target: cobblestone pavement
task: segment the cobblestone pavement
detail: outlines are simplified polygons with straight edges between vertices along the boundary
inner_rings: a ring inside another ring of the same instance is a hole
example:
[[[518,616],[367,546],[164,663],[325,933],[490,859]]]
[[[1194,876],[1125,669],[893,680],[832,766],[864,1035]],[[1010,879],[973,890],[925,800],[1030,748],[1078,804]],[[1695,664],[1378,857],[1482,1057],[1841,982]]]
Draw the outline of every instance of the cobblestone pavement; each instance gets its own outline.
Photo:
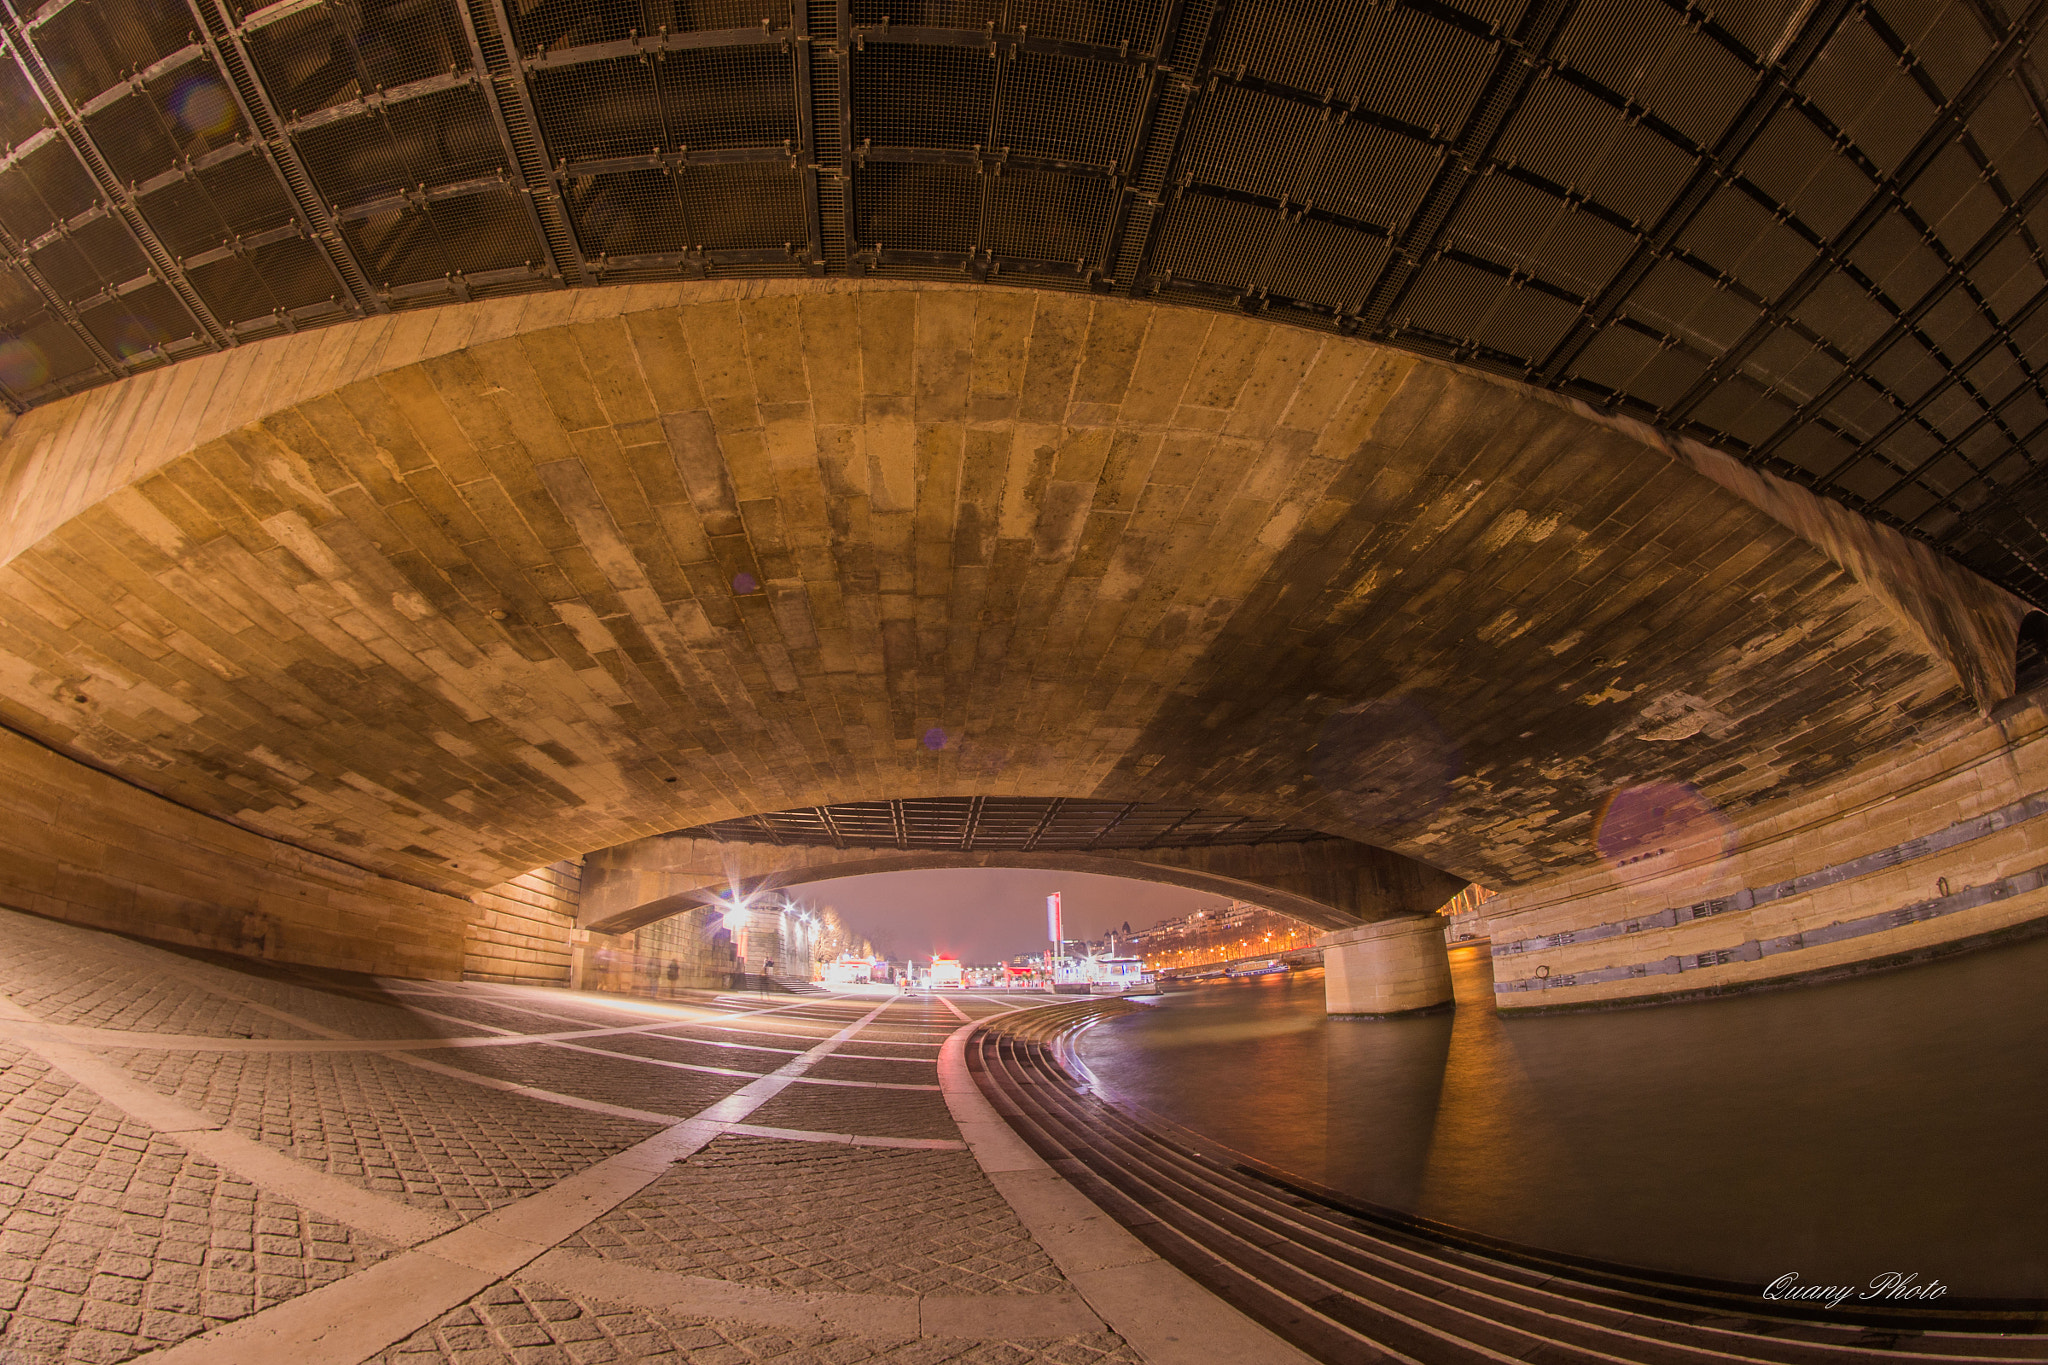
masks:
[[[454,1360],[466,1365],[587,1365],[616,1362],[655,1365],[751,1365],[755,1362],[805,1365],[1139,1365],[1141,1358],[1111,1332],[1084,1334],[1051,1340],[983,1342],[957,1338],[881,1338],[839,1334],[798,1334],[730,1322],[694,1321],[679,1315],[594,1302],[542,1284],[507,1282],[491,1289],[373,1358],[377,1365],[415,1365]]]
[[[117,1052],[110,1054],[136,1076],[223,1122],[227,1126],[331,1173],[417,1204],[473,1215],[546,1186],[652,1133],[655,1125],[582,1112],[425,1073],[384,1057],[360,1054]]]
[[[0,910],[0,1365],[112,1365],[162,1352],[168,1364],[282,1360],[297,1365],[379,1362],[692,1362],[1136,1365],[1141,1357],[1093,1316],[959,1141],[933,1062],[960,1017],[940,1003],[887,997],[685,996],[659,1005],[515,986],[398,982],[168,949]],[[421,1290],[452,1264],[423,1253],[465,1222],[541,1252],[554,1248],[600,1278],[549,1282],[544,1261]],[[306,1306],[357,1294],[303,1349],[270,1346],[281,1306],[310,1293]],[[389,1274],[398,1288],[360,1297],[353,1277]],[[910,1304],[877,1319],[832,1304]],[[692,1299],[690,1285],[727,1285],[726,1298]],[[962,1311],[987,1334],[959,1336]]]
[[[387,1248],[223,1173],[218,1167],[134,1123],[31,1057],[0,1047],[0,1359],[113,1362],[234,1320],[333,1281],[379,1259]]]
[[[1051,1293],[1064,1286],[1060,1275],[966,1153],[841,1147],[732,1136],[712,1143],[637,1196],[563,1244],[610,1258],[639,1260],[662,1269],[790,1289],[867,1293]]]

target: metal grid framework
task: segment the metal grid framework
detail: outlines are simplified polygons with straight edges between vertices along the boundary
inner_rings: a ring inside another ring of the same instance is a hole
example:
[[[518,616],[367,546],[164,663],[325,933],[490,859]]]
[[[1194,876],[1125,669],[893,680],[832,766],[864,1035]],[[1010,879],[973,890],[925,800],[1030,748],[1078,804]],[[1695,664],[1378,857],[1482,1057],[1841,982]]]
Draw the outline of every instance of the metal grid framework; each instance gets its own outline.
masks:
[[[1073,852],[1324,841],[1335,837],[1317,831],[1186,806],[1067,798],[959,797],[834,804],[740,818],[678,831],[677,836],[737,843],[937,851]]]
[[[2048,262],[2048,133],[2032,49],[2048,0],[1323,0],[281,0],[0,0],[0,401],[18,409],[192,354],[379,311],[607,281],[805,273],[991,279],[1243,310],[1516,376],[1708,441],[1931,542],[2041,606],[2048,606]]]

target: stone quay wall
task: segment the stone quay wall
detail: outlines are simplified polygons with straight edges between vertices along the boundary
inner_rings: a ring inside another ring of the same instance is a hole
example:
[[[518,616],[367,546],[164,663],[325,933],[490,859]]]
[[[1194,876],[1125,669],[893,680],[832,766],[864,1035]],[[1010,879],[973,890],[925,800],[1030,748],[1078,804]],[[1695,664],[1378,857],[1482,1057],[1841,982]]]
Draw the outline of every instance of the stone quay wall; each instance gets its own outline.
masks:
[[[2035,690],[1908,752],[1882,751],[1804,799],[1769,804],[1733,817],[1694,818],[1637,854],[1503,893],[1484,906],[1494,961],[1496,1004],[1507,1012],[1651,1002],[1856,974],[2048,929],[2048,690]]]
[[[474,907],[466,900],[413,886],[276,840],[170,802],[10,731],[0,730],[0,904],[50,918],[175,944],[287,962],[416,978],[454,979],[462,971],[465,925]]]

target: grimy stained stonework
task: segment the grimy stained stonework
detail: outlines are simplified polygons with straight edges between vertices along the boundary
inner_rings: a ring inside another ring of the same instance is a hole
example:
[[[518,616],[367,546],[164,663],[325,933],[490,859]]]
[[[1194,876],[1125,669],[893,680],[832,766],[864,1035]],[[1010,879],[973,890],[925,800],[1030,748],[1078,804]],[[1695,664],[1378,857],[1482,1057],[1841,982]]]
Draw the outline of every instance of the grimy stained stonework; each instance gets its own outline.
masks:
[[[2021,603],[1923,548],[1715,455],[1530,390],[1354,340],[1164,305],[967,285],[781,280],[583,290],[398,315],[235,348],[30,411],[0,438],[0,723],[106,782],[376,878],[454,944],[434,971],[459,972],[464,899],[561,859],[734,816],[837,801],[986,793],[1181,801],[1314,827],[1507,892],[1599,867],[1599,814],[1616,790],[1668,783],[1727,813],[1810,794],[1872,760],[1965,728],[2010,693]],[[0,899],[109,923],[149,872],[79,890],[78,854],[29,847],[50,834],[0,829]],[[264,914],[317,924],[318,896],[273,889]]]

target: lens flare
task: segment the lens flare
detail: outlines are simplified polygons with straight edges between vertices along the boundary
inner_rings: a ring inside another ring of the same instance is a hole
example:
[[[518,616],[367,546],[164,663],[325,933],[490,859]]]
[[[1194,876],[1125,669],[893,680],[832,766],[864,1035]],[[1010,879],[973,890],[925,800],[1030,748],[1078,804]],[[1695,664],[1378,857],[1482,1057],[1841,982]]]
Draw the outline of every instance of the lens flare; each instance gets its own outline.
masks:
[[[945,732],[942,728],[934,726],[926,731],[922,737],[922,744],[927,750],[936,751],[943,749],[946,744],[947,737]]]
[[[154,324],[133,314],[125,314],[114,320],[103,339],[120,358],[127,359],[153,348],[165,339]]]
[[[732,584],[735,595],[745,595],[753,593],[759,588],[758,581],[750,573],[742,572],[733,577]]]
[[[232,133],[236,124],[236,113],[230,94],[224,86],[209,76],[195,75],[179,85],[168,102],[178,121],[190,135],[210,139],[220,139]]]
[[[18,395],[36,389],[50,377],[47,359],[40,348],[24,340],[13,338],[0,338],[0,383]]]
[[[1703,857],[1717,862],[1730,855],[1737,839],[1734,826],[1701,794],[1687,784],[1653,783],[1619,789],[1608,797],[1597,817],[1595,840],[1600,853],[1612,866],[1621,867],[1678,851],[1688,854],[1687,862]]]

